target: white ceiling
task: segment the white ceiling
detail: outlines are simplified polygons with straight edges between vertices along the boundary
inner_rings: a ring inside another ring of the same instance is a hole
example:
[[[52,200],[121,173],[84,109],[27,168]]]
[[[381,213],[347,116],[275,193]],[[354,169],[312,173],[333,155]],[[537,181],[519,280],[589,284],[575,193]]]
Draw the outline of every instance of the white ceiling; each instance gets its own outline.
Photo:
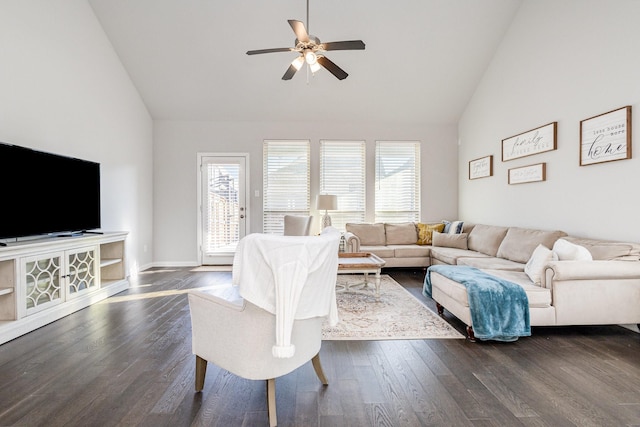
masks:
[[[236,0],[88,0],[154,119],[233,121],[369,121],[407,123],[456,124],[520,5],[520,0],[310,0],[310,32],[324,42],[360,39],[367,45],[364,51],[333,51],[325,55],[350,74],[347,79],[340,81],[324,69],[308,77],[304,68],[289,82],[280,79],[296,54],[289,52],[247,56],[246,50],[293,46],[295,38],[287,19],[306,21],[306,0]]]

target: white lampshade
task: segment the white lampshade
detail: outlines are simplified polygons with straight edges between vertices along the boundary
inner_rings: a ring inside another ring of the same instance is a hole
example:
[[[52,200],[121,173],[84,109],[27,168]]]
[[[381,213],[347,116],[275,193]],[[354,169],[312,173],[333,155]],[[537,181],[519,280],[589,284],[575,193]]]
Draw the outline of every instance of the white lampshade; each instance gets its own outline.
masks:
[[[316,206],[318,210],[337,210],[337,195],[317,195]]]
[[[305,62],[305,60],[303,56],[299,56],[292,61],[291,65],[295,67],[296,70],[300,70],[300,69]]]

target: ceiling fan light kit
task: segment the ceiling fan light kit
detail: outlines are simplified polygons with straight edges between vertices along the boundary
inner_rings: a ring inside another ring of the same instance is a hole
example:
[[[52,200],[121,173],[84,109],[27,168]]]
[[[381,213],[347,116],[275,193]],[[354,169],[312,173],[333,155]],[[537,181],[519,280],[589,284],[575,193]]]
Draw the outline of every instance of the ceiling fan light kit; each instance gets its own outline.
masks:
[[[335,42],[323,43],[316,37],[308,34],[307,30],[308,26],[308,0],[307,3],[307,28],[302,21],[294,20],[287,20],[296,36],[295,47],[291,48],[277,48],[246,51],[247,55],[281,52],[298,52],[300,56],[296,57],[292,62],[282,78],[284,80],[290,80],[295,74],[306,63],[312,73],[317,72],[322,66],[340,80],[344,79],[349,75],[324,55],[325,51],[340,50],[365,50],[365,45],[362,40],[340,41]]]

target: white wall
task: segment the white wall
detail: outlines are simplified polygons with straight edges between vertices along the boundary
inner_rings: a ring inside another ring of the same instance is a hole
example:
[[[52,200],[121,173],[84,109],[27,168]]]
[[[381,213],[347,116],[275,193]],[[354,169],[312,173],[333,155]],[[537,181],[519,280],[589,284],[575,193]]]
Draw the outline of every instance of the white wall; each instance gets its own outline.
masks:
[[[422,220],[427,221],[455,217],[457,210],[457,158],[455,126],[404,125],[377,123],[335,123],[311,122],[267,123],[154,121],[154,259],[157,265],[194,265],[198,263],[199,256],[197,248],[197,177],[196,160],[198,152],[231,153],[250,153],[250,232],[262,232],[262,197],[253,197],[256,189],[262,194],[262,144],[265,139],[310,139],[312,148],[311,181],[312,198],[318,192],[318,148],[320,139],[342,139],[365,140],[367,144],[367,180],[374,180],[374,149],[376,140],[418,140],[422,142]],[[369,210],[373,211],[373,194],[367,194],[367,203]]]
[[[127,242],[128,266],[132,270],[152,263],[152,120],[86,0],[3,0],[0,4],[0,117],[0,141],[99,162],[101,167],[102,230],[125,230],[130,232]]]
[[[640,12],[640,2],[632,0],[537,0],[523,2],[511,26],[459,123],[459,214],[462,219],[482,223],[560,229],[574,235],[622,240],[640,241],[638,183],[640,179],[640,152],[631,159],[579,167],[579,121],[630,104],[633,109],[632,127],[640,131],[640,86],[638,78],[640,74],[640,27],[637,22]],[[506,162],[501,161],[501,140],[554,121],[558,122],[558,150]],[[507,169],[541,162],[547,163],[547,178],[545,182],[507,185]],[[470,181],[467,177],[468,161],[494,154],[494,177]]]

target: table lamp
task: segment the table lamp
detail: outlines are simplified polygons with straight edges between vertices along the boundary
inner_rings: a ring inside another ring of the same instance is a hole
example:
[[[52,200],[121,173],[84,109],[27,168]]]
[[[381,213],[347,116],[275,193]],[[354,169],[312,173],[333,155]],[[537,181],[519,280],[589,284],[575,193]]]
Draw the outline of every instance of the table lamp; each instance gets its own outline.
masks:
[[[337,195],[317,195],[316,206],[318,210],[324,210],[325,212],[322,218],[322,227],[323,229],[331,225],[331,219],[327,212],[329,210],[337,210]]]

